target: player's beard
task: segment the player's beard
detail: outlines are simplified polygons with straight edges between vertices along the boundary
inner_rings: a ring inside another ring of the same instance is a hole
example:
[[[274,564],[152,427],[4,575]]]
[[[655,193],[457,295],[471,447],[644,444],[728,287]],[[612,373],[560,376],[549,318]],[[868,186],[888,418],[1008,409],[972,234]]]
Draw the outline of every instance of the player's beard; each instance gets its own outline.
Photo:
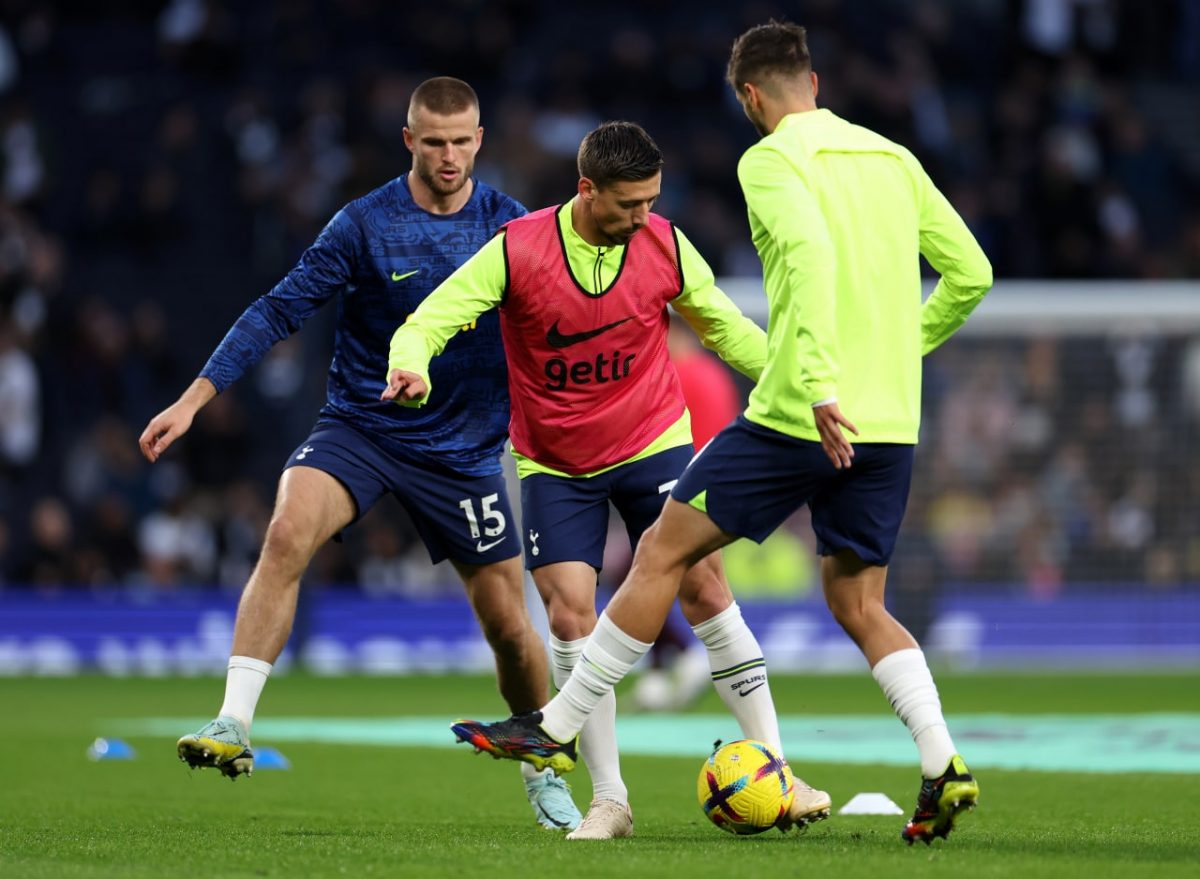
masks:
[[[627,245],[632,238],[642,227],[630,227],[622,226],[611,229],[598,225],[599,232],[607,239],[606,246],[622,246]]]
[[[765,137],[772,133],[761,114],[755,113],[748,108],[746,114],[761,137]]]
[[[461,190],[470,179],[473,172],[474,163],[471,161],[458,170],[460,174],[452,181],[448,182],[441,179],[436,172],[422,163],[418,163],[415,169],[418,176],[436,195],[443,197],[453,195]]]

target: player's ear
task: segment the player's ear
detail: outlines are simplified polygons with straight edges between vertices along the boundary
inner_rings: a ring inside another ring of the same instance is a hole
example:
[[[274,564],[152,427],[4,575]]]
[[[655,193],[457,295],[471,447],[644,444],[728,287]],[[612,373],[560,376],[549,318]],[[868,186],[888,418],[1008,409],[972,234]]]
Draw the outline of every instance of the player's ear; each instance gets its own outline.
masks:
[[[581,177],[578,182],[577,190],[580,196],[586,201],[590,201],[594,199],[596,194],[597,188],[592,180],[586,177]]]
[[[810,70],[810,79],[812,94],[815,100],[819,91],[819,80],[817,74]]]
[[[403,139],[406,147],[410,152],[414,151],[414,135],[412,131],[409,127],[405,126],[402,130]]]
[[[756,110],[758,109],[760,101],[760,95],[758,87],[754,84],[750,82],[746,82],[742,87],[742,92],[744,96],[744,103],[745,107]]]

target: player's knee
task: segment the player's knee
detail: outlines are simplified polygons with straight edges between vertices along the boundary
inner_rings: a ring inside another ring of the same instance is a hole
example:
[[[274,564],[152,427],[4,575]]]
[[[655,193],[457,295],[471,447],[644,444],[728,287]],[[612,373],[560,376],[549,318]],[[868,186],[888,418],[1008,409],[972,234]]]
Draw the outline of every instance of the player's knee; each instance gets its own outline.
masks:
[[[680,608],[691,625],[695,625],[713,617],[725,610],[732,602],[732,596],[718,561],[719,556],[709,555],[688,570],[682,581],[679,596]]]
[[[852,634],[863,631],[870,627],[872,618],[878,610],[875,600],[859,595],[846,595],[844,596],[833,596],[828,599],[827,603],[833,617],[843,629]]]
[[[684,599],[681,594],[680,601],[680,608],[690,625],[697,625],[718,615],[730,606],[730,599],[723,593],[711,591]]]
[[[302,570],[310,560],[313,552],[313,541],[308,529],[289,516],[275,516],[269,524],[263,546],[261,564],[265,563],[274,566]]]
[[[593,607],[574,606],[564,601],[553,601],[549,603],[547,610],[550,632],[559,640],[568,642],[586,638],[595,627],[597,617]]]

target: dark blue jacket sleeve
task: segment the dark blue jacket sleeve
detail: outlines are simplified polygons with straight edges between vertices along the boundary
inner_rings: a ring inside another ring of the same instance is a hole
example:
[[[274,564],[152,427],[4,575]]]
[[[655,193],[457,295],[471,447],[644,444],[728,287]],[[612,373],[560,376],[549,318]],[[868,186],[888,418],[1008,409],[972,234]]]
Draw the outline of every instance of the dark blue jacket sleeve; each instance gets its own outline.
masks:
[[[259,361],[273,345],[297,331],[314,313],[351,283],[358,263],[362,239],[360,229],[344,208],[334,216],[297,264],[270,292],[253,302],[242,314],[212,354],[199,375],[211,381],[220,393]]]

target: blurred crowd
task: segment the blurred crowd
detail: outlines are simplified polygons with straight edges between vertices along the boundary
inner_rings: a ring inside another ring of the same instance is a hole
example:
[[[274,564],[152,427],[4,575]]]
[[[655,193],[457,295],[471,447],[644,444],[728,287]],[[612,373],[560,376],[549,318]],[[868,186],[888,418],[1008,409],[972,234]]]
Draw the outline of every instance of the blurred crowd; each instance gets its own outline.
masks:
[[[643,122],[668,156],[660,211],[681,224],[720,275],[758,275],[735,173],[737,158],[755,136],[722,80],[729,44],[745,27],[776,15],[808,25],[823,105],[911,146],[978,235],[1000,278],[1198,278],[1200,264],[1200,0],[825,0],[704,4],[660,0],[582,8],[536,0],[453,0],[414,7],[375,0],[268,0],[264,2],[0,0],[0,587],[111,584],[240,588],[256,557],[281,463],[306,434],[323,399],[332,313],[276,349],[258,369],[205,408],[189,435],[153,468],[140,459],[135,442],[145,422],[184,389],[241,309],[283,275],[337,207],[409,168],[402,135],[410,90],[427,75],[460,75],[479,91],[486,134],[476,173],[534,208],[562,201],[575,189],[574,155],[581,135],[608,117]],[[917,587],[945,582],[1015,583],[1044,593],[1095,580],[1170,584],[1200,580],[1200,551],[1179,496],[1200,492],[1196,447],[1200,406],[1200,348],[1186,340],[1128,338],[956,343],[929,365],[926,423],[901,558]],[[320,554],[309,580],[421,595],[454,580],[432,569],[397,505],[386,504]],[[748,556],[734,560],[749,579],[796,567]],[[801,516],[783,551],[793,554],[809,538]]]

